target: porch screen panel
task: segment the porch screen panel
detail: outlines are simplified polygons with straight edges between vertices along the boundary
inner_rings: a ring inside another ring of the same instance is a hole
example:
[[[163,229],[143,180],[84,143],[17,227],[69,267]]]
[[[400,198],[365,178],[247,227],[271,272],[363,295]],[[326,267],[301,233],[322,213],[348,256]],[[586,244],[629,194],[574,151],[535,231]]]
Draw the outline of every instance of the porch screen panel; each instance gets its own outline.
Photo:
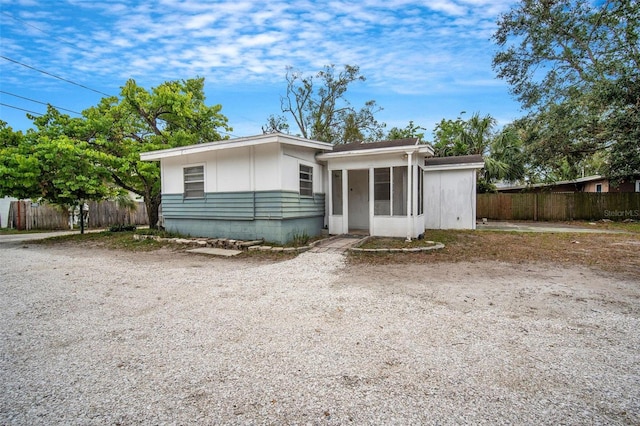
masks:
[[[423,185],[424,173],[422,168],[418,166],[417,169],[417,205],[418,215],[422,215],[424,212],[423,189]]]
[[[343,215],[343,202],[342,179],[342,170],[333,170],[331,174],[332,196],[332,215]]]
[[[393,174],[392,178],[393,182],[393,216],[407,216],[407,210],[406,212],[407,204],[407,167],[401,166],[393,167]]]
[[[391,189],[390,168],[376,168],[374,171],[374,215],[390,215],[390,209],[391,205],[390,201]]]
[[[194,166],[192,167],[186,167],[183,169],[184,181],[184,198],[190,199],[191,198],[204,198],[204,166]]]

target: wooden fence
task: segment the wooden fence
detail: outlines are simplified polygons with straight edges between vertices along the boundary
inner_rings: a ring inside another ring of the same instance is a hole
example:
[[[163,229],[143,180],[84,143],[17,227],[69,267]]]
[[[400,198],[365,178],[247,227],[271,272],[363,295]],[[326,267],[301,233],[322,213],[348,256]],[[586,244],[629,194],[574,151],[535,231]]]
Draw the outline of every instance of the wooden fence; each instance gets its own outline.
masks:
[[[571,220],[598,220],[602,219],[619,220],[629,219],[640,220],[640,193],[523,193],[519,194],[477,194],[477,219],[484,218],[496,220],[566,221]]]
[[[28,201],[13,201],[10,206],[8,220],[8,227],[20,230],[46,230],[69,229],[71,219],[77,227],[79,223],[78,208],[73,214],[64,208],[48,204],[41,204]],[[145,204],[137,201],[135,209],[131,210],[120,206],[114,201],[103,201],[101,202],[87,202],[89,208],[86,228],[106,228],[116,224],[148,225],[147,213]]]

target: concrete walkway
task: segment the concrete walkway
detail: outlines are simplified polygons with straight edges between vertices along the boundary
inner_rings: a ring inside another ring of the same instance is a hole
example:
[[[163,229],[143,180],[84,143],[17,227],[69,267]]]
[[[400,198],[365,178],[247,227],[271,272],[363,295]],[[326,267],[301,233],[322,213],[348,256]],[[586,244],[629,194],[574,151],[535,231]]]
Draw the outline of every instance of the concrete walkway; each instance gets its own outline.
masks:
[[[7,243],[14,243],[32,241],[37,240],[41,240],[49,238],[54,237],[69,235],[80,234],[80,230],[69,230],[67,231],[36,232],[28,233],[28,232],[12,234],[0,234],[0,244]],[[101,232],[105,229],[85,229],[85,233]]]
[[[342,235],[337,237],[329,239],[320,243],[308,251],[312,253],[335,252],[343,252],[356,245],[366,238],[368,237],[359,235],[355,236],[349,235]]]

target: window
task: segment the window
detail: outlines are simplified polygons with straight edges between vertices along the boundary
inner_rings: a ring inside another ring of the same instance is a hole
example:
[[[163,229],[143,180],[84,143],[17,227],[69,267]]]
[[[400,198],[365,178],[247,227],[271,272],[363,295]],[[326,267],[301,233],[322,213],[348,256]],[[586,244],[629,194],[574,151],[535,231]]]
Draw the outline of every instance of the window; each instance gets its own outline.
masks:
[[[407,216],[407,167],[403,166],[393,167],[392,181],[393,193],[393,216]]]
[[[596,184],[596,191],[597,193],[601,193],[602,191],[602,184]]]
[[[300,165],[299,172],[300,180],[300,195],[305,196],[313,196],[313,168],[309,166],[304,165]]]
[[[332,180],[332,215],[343,215],[343,202],[342,179],[342,170],[334,170],[331,172]]]
[[[391,183],[390,168],[376,168],[374,171],[374,215],[390,215],[390,185]]]
[[[193,166],[191,167],[186,167],[183,169],[184,179],[184,198],[188,199],[193,198],[204,198],[204,166]]]
[[[640,192],[640,180],[636,180],[635,185],[635,192]]]

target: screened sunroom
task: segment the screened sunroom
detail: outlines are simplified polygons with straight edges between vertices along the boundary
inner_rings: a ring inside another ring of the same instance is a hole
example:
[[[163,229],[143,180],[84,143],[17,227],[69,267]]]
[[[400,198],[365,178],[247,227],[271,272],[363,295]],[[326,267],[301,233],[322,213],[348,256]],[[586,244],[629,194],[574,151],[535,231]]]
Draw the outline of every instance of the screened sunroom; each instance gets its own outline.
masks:
[[[413,138],[381,142],[335,145],[333,151],[318,155],[317,160],[326,161],[328,173],[328,226],[330,234],[343,234],[354,233],[383,236],[415,238],[424,231],[424,178],[423,167],[425,158],[433,156],[433,151],[430,145],[420,144],[418,139]]]

